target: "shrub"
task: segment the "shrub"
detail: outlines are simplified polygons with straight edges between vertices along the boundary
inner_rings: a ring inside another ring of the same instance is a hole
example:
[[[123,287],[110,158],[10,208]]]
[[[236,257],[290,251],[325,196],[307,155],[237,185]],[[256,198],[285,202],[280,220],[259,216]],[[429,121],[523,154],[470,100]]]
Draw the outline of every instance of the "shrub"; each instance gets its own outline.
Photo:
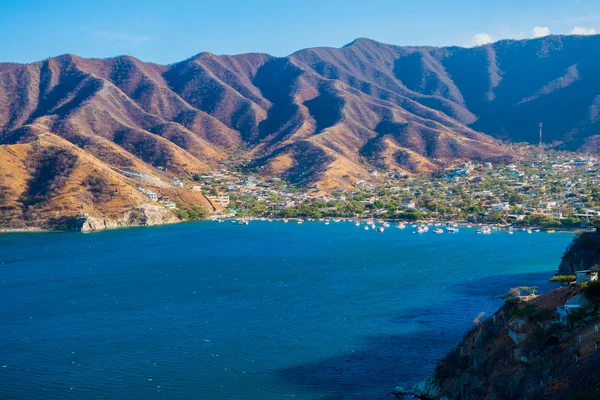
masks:
[[[537,291],[538,287],[536,286],[523,286],[519,287],[519,289],[524,291],[528,293],[530,294],[528,295],[535,295],[535,294]]]
[[[573,324],[577,322],[587,320],[590,318],[595,316],[597,312],[597,308],[588,306],[584,307],[568,312],[567,319],[570,324]]]
[[[527,320],[527,321],[531,321],[536,315],[538,311],[537,306],[530,304],[526,304],[525,306],[517,308],[514,309],[511,314],[511,317],[514,317]]]
[[[416,210],[410,209],[406,211],[401,213],[400,213],[398,217],[403,220],[405,220],[414,221],[423,219],[423,215],[418,211]]]
[[[507,303],[511,303],[513,304],[518,303],[521,301],[520,296],[520,289],[518,288],[513,288],[508,291],[508,292],[504,294],[499,296],[499,298],[503,300]]]
[[[89,175],[82,181],[83,185],[87,187],[93,198],[95,203],[103,203],[111,200],[114,195],[114,192],[111,188],[109,183],[102,177]]]
[[[584,282],[586,283],[585,288],[583,284],[582,287],[584,295],[589,299],[592,299],[596,300],[600,299],[600,281],[594,281],[592,282]]]
[[[552,282],[559,282],[563,284],[563,285],[567,285],[571,282],[576,280],[576,276],[574,275],[558,275],[551,277],[549,281]]]
[[[66,182],[77,162],[77,156],[72,153],[67,149],[55,147],[43,148],[36,146],[30,154],[27,160],[27,169],[31,173],[32,177],[28,184],[27,203],[32,204],[43,202],[56,195]]]
[[[9,196],[13,195],[13,191],[8,186],[0,184],[0,203],[3,203]]]
[[[194,208],[192,209],[177,209],[175,212],[179,219],[184,220],[192,221],[205,219],[209,214],[203,209],[199,208]]]

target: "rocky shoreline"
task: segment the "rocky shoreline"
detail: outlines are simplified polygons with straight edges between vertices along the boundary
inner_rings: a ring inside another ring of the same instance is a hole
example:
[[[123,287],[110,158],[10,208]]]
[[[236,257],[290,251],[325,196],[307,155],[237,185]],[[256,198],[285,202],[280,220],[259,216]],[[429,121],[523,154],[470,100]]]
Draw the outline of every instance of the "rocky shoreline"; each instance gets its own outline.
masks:
[[[162,207],[151,204],[146,204],[141,207],[137,207],[118,218],[111,218],[91,216],[71,218],[62,223],[48,227],[0,228],[0,233],[15,233],[65,231],[92,232],[106,230],[132,227],[157,226],[184,222],[170,213],[165,213]],[[432,221],[409,221],[397,219],[387,219],[381,221],[393,224],[400,223],[405,223],[407,227],[411,225],[446,226],[467,227],[476,228],[491,225],[469,223],[462,221],[446,221],[442,222]],[[238,220],[253,221],[286,221],[289,219],[281,218],[247,217],[241,218],[228,216],[224,217],[213,216],[207,220],[213,221],[218,220],[234,221]],[[582,232],[582,228],[551,228],[553,232],[573,233]],[[344,219],[331,219],[337,222],[351,222],[358,221],[364,224],[368,220],[362,219],[342,218]],[[501,231],[509,229],[525,230],[528,228],[508,226],[497,226],[493,228]],[[307,219],[308,222],[324,222],[326,219],[315,220]],[[303,219],[292,218],[288,221],[295,221]]]
[[[161,206],[147,203],[131,209],[119,217],[112,217],[114,218],[84,215],[73,217],[66,217],[49,226],[41,226],[10,228],[0,227],[0,232],[5,233],[15,233],[64,231],[89,232],[93,232],[112,229],[131,227],[155,226],[171,224],[181,222],[181,220]]]
[[[439,400],[459,399],[464,400],[489,399],[503,400],[516,399],[596,399],[600,398],[600,301],[600,284],[594,293],[591,289],[595,282],[588,282],[589,287],[580,283],[571,283],[538,296],[512,297],[492,316],[473,328],[437,365],[432,374],[411,389],[398,386],[391,392],[398,397],[406,399]],[[592,268],[600,258],[600,232],[587,232],[575,238],[565,253],[559,267],[559,273],[571,273]]]

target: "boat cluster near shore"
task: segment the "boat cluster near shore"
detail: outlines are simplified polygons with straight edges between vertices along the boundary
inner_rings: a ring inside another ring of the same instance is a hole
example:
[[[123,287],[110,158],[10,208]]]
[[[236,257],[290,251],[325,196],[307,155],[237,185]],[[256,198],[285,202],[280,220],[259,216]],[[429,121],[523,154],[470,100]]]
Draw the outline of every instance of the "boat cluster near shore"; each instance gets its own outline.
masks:
[[[417,234],[422,234],[430,232],[436,234],[450,233],[453,234],[459,233],[461,228],[475,229],[477,234],[487,235],[496,232],[503,232],[510,235],[517,231],[521,231],[530,234],[541,232],[551,234],[557,231],[554,229],[548,229],[536,227],[516,227],[509,225],[502,225],[476,224],[461,222],[431,222],[413,223],[402,221],[392,221],[377,219],[351,219],[347,218],[325,219],[300,218],[282,219],[258,218],[240,218],[236,219],[213,219],[220,223],[227,221],[241,225],[247,225],[252,221],[276,222],[302,224],[306,222],[318,222],[327,225],[334,223],[352,223],[366,231],[384,232],[388,229],[408,229]]]

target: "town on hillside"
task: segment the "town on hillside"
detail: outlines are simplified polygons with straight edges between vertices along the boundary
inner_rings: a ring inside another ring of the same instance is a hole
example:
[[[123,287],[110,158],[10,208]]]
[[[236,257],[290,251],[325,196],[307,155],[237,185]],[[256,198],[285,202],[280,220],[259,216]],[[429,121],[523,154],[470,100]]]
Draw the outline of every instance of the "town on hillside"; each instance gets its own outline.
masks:
[[[464,162],[452,168],[430,174],[409,175],[402,172],[378,170],[371,170],[373,180],[356,181],[351,189],[324,192],[315,184],[305,187],[295,186],[279,178],[263,178],[259,175],[248,173],[239,168],[229,168],[185,178],[174,177],[170,185],[202,193],[213,207],[211,218],[298,218],[325,219],[329,218],[380,219],[414,221],[451,221],[522,226],[538,226],[544,228],[579,228],[600,219],[600,162],[596,157],[549,151],[543,157],[533,156],[528,160],[519,161],[506,165],[494,165],[490,163]],[[155,193],[140,186],[138,190],[172,210],[177,210],[176,204],[167,199],[158,199]]]

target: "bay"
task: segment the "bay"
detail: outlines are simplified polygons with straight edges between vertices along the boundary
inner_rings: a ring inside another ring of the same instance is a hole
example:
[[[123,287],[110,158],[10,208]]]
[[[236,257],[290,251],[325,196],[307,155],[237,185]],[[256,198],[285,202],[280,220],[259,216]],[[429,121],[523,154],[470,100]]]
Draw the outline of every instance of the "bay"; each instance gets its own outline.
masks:
[[[22,399],[284,399],[391,399],[395,385],[410,386],[427,376],[441,357],[472,327],[477,316],[490,316],[503,303],[496,297],[514,286],[537,285],[543,292],[555,287],[547,283],[573,235],[515,232],[514,236],[498,232],[481,236],[463,227],[457,234],[415,234],[412,229],[389,228],[384,232],[366,231],[347,222],[326,224],[317,222],[293,223],[252,221],[247,227],[231,223],[203,222],[156,227],[123,229],[90,234],[68,233],[8,233],[0,235],[0,398]]]

